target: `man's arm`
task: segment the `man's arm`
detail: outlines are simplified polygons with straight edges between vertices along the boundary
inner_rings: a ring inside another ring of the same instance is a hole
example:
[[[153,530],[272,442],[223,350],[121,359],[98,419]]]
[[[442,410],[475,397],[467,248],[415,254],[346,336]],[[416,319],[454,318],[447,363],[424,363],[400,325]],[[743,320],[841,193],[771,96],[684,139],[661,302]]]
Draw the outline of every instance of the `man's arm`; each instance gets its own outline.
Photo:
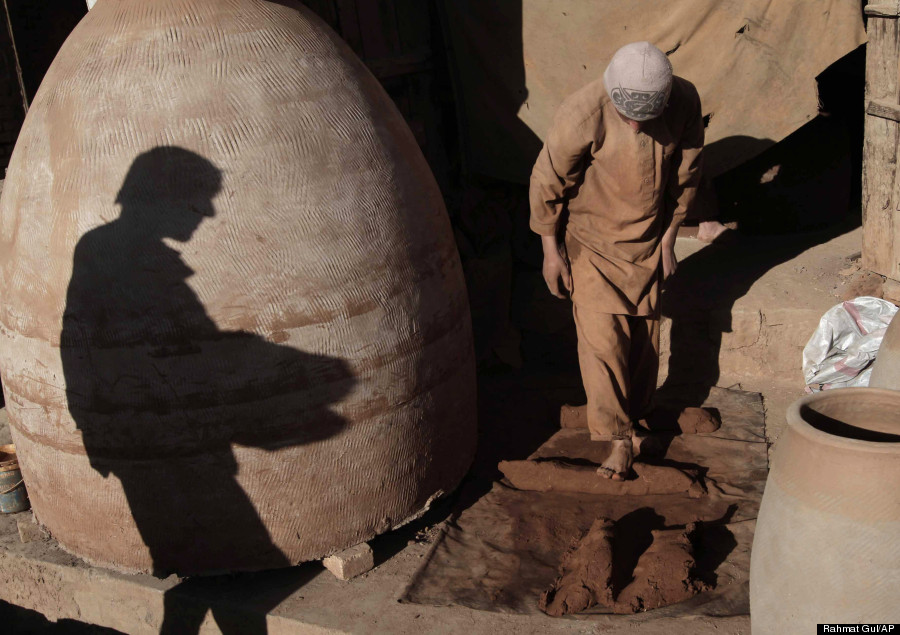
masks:
[[[702,168],[702,151],[704,143],[704,127],[700,100],[695,88],[688,83],[688,90],[684,96],[690,102],[688,119],[675,158],[677,169],[670,177],[668,187],[668,197],[673,208],[671,212],[671,217],[662,237],[662,261],[664,279],[674,273],[677,263],[674,253],[674,248],[678,229],[684,221],[687,213],[694,205],[700,183]]]
[[[590,122],[573,120],[572,114],[560,109],[531,174],[529,195],[531,212],[530,226],[533,231],[541,236],[544,254],[543,275],[550,291],[555,296],[561,298],[566,297],[558,285],[560,278],[566,290],[571,292],[572,286],[568,263],[561,245],[557,242],[557,231],[560,216],[564,208],[568,193],[580,179],[585,166],[585,158],[593,141]]]

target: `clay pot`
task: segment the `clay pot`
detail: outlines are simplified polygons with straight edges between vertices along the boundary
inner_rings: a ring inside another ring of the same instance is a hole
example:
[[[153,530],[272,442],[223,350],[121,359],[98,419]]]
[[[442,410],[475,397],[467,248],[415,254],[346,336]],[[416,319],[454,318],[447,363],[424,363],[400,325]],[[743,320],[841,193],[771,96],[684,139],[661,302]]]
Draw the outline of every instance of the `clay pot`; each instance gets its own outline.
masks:
[[[876,357],[869,383],[869,387],[882,388],[888,388],[894,390],[900,390],[900,319],[892,319],[886,331]]]
[[[900,468],[900,392],[868,388],[845,388],[817,393],[800,399],[788,409],[788,426],[777,443],[758,518],[751,559],[750,590],[752,632],[756,635],[807,632],[818,623],[896,623],[900,604]]]
[[[65,548],[87,560],[125,570],[188,573],[284,566],[329,555],[404,523],[459,483],[474,455],[476,413],[473,350],[464,281],[442,197],[413,137],[388,95],[348,47],[313,14],[293,0],[100,0],[65,42],[36,96],[14,151],[0,206],[0,365],[12,431],[36,517]]]

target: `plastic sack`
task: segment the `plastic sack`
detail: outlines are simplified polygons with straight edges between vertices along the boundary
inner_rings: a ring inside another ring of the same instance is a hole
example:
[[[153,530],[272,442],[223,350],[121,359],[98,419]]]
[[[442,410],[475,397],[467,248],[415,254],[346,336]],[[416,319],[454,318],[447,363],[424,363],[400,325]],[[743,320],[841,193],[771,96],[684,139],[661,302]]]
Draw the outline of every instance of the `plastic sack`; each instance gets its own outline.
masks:
[[[823,315],[816,330],[803,350],[803,370],[808,392],[843,387],[864,387],[868,385],[874,361],[888,325],[899,309],[888,301],[872,297],[859,297],[834,306]]]

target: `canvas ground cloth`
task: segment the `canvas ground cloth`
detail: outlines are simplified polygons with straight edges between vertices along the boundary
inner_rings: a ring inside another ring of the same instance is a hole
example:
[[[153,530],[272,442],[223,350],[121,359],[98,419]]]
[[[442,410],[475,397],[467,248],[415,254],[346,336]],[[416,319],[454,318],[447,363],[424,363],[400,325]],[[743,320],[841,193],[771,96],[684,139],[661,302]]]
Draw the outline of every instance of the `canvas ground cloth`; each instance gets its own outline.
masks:
[[[748,583],[750,550],[755,522],[767,474],[767,448],[762,400],[756,393],[713,388],[705,406],[718,408],[723,424],[717,432],[706,435],[685,435],[674,438],[661,463],[674,466],[702,468],[708,488],[708,495],[691,499],[687,494],[625,497],[548,492],[519,491],[498,482],[488,493],[446,525],[427,558],[402,595],[401,601],[433,605],[460,605],[483,610],[537,615],[539,595],[554,581],[562,554],[600,516],[611,518],[639,539],[643,531],[703,520],[697,559],[701,580],[714,583],[715,588],[682,603],[631,616],[616,616],[613,620],[636,621],[666,616],[693,615],[725,616],[749,613]],[[581,431],[587,444],[587,429],[560,431],[563,436]]]
[[[710,176],[718,175],[779,141],[816,116],[819,107],[815,76],[865,41],[860,0],[666,0],[443,0],[440,4],[448,38],[465,153],[470,171],[525,183],[557,106],[570,93],[601,76],[614,51],[625,44],[646,39],[669,54],[676,73],[697,85],[703,104],[703,114],[708,115],[706,168]]]

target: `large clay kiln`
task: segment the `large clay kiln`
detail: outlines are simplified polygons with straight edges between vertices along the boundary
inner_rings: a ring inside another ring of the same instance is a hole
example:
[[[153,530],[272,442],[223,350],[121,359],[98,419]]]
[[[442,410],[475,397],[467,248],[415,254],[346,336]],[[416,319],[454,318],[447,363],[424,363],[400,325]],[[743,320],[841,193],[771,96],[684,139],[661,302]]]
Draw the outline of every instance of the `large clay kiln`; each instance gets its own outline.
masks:
[[[385,92],[343,42],[299,3],[286,0],[100,0],[65,43],[34,100],[12,158],[0,206],[0,366],[12,430],[36,516],[67,549],[91,561],[127,570],[188,573],[281,566],[327,555],[399,525],[458,484],[472,459],[475,440],[475,385],[470,323],[463,279],[441,195],[410,132]]]

